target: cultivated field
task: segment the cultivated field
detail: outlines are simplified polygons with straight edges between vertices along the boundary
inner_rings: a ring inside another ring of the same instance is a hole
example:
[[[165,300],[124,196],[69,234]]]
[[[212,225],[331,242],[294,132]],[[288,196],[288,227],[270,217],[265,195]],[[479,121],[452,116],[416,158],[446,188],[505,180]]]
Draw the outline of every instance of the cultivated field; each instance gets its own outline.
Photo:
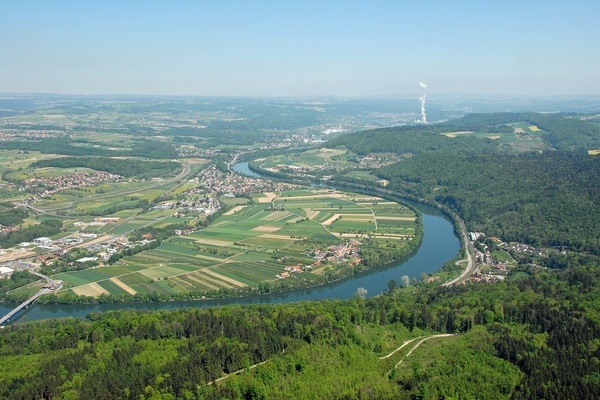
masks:
[[[316,260],[308,255],[310,251],[344,243],[349,239],[376,241],[383,248],[401,243],[414,237],[416,215],[405,206],[376,197],[329,190],[291,190],[280,193],[264,193],[255,195],[253,202],[233,207],[204,229],[185,236],[173,237],[163,242],[159,247],[123,258],[117,265],[98,267],[86,270],[61,273],[54,277],[65,282],[64,290],[71,290],[77,294],[97,297],[104,293],[119,294],[147,294],[208,293],[222,289],[235,290],[257,287],[262,284],[275,284],[288,265],[310,266]],[[136,219],[122,225],[114,234],[141,226],[145,221]],[[317,275],[309,270],[286,278],[315,280]],[[159,210],[147,220],[164,217]],[[336,269],[336,264],[332,262],[331,267]],[[322,274],[322,267],[317,271]]]

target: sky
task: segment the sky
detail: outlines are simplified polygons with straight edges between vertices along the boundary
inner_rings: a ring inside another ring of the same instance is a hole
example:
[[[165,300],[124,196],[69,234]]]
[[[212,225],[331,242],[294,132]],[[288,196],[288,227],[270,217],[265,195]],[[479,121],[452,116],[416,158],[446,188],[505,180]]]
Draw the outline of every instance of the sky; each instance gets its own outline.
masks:
[[[107,94],[221,96],[398,96],[422,92],[419,82],[427,83],[427,93],[456,94],[497,94],[531,96],[600,94],[600,2],[596,0],[414,1],[259,0],[179,1],[80,1],[4,0],[0,7],[0,93]]]

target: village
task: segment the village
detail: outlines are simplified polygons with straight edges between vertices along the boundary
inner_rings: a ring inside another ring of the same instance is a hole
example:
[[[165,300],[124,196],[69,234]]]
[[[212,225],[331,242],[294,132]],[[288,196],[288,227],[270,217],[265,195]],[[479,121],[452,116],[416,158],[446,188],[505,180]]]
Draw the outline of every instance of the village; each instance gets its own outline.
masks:
[[[215,165],[211,165],[203,170],[193,181],[200,183],[203,189],[197,189],[210,192],[216,195],[237,196],[242,196],[257,193],[284,191],[291,185],[260,178],[255,178],[231,172],[224,172],[218,169]]]
[[[9,278],[14,270],[37,268],[63,258],[76,247],[85,251],[84,255],[69,262],[68,267],[78,269],[100,266],[108,262],[111,256],[132,248],[146,245],[154,240],[150,234],[141,240],[130,242],[126,235],[106,235],[102,241],[98,241],[98,234],[88,232],[100,228],[107,224],[119,224],[122,218],[114,217],[97,217],[91,222],[76,221],[72,224],[79,230],[66,237],[54,240],[48,237],[35,238],[32,242],[23,242],[15,249],[0,249],[0,260],[5,259],[10,260],[0,264],[0,278]],[[286,190],[290,185],[249,177],[231,172],[223,172],[212,165],[202,170],[192,181],[200,186],[182,193],[179,200],[164,201],[149,208],[150,211],[159,210],[173,210],[172,217],[184,217],[191,213],[199,213],[207,217],[217,212],[223,207],[221,197],[245,196],[256,193]],[[33,178],[26,183],[29,188],[38,183],[53,187],[27,199],[29,203],[33,203],[39,199],[51,195],[57,191],[92,185],[108,181],[117,181],[122,178],[117,175],[99,172],[78,174],[53,178]],[[199,228],[193,226],[189,229],[178,229],[172,232],[176,235],[186,235]],[[23,257],[26,253],[30,257]]]
[[[506,243],[495,237],[490,237],[488,241],[484,240],[486,234],[475,232],[469,232],[469,238],[474,245],[474,259],[477,266],[476,272],[466,280],[473,282],[498,282],[506,278],[511,270],[516,267],[519,263],[515,258],[527,257],[532,258],[547,258],[551,254],[560,252],[551,248],[540,249],[528,244],[520,243]],[[492,249],[487,243],[491,243]],[[566,253],[562,250],[561,254]]]
[[[350,240],[337,245],[331,245],[324,250],[317,248],[308,252],[307,255],[313,257],[315,261],[311,264],[298,263],[293,265],[289,265],[284,268],[285,272],[275,275],[281,279],[289,278],[294,273],[301,273],[304,271],[309,271],[321,267],[325,264],[337,264],[346,263],[350,267],[356,266],[361,262],[360,253],[360,242],[356,240]]]
[[[76,189],[81,187],[92,186],[108,182],[118,182],[123,180],[122,176],[102,171],[91,171],[87,172],[53,177],[33,177],[25,180],[25,183],[19,187],[18,191],[34,192],[26,201],[27,204],[34,204],[39,200],[53,195],[61,191],[72,189]]]

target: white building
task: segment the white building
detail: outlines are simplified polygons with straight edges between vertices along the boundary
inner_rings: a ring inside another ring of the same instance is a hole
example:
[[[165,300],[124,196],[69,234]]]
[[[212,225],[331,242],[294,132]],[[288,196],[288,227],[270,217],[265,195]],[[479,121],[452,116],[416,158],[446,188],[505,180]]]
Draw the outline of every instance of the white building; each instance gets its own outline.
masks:
[[[4,267],[5,266],[0,266],[0,279],[9,278],[11,278],[10,277],[14,271],[12,268]]]
[[[52,239],[48,237],[40,237],[33,240],[33,242],[37,245],[47,245],[51,243],[52,241]]]

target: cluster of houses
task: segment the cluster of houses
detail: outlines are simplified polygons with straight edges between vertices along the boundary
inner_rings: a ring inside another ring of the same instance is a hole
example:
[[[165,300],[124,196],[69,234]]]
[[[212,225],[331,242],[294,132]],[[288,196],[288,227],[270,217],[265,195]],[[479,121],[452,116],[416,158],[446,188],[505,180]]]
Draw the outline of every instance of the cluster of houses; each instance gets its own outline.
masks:
[[[5,128],[0,131],[0,140],[12,139],[17,138],[25,138],[29,140],[34,139],[54,138],[60,136],[64,136],[64,134],[53,131],[27,130],[9,130]],[[31,124],[15,121],[11,121],[11,124],[26,126]],[[15,154],[24,153],[24,150],[15,150],[14,152]]]
[[[544,250],[538,249],[533,246],[526,244],[516,243],[518,244],[512,244],[510,245],[510,249],[520,253],[527,253],[532,255],[541,256],[548,255],[548,250]]]
[[[289,185],[284,184],[263,179],[250,177],[230,172],[224,172],[218,169],[213,165],[203,170],[194,180],[200,183],[207,191],[221,195],[243,195],[247,194],[280,191],[285,190]]]
[[[301,177],[314,178],[316,173],[329,170],[342,171],[349,169],[348,165],[344,165],[324,162],[325,163],[318,165],[304,166],[280,164],[267,169],[273,172],[279,172],[287,174],[292,174]],[[360,159],[358,168],[366,168],[375,169],[395,162],[399,160],[399,158],[396,154],[390,153],[383,153],[381,154],[370,154]],[[327,177],[323,177],[323,179],[332,178],[329,176]]]
[[[273,172],[279,172],[292,175],[299,177],[314,178],[316,173],[322,171],[329,170],[333,170],[340,171],[348,169],[348,168],[338,164],[324,164],[313,166],[282,165],[281,164],[267,169]]]
[[[469,282],[482,282],[493,283],[500,282],[504,277],[502,276],[490,274],[483,274],[479,272],[477,272],[471,276],[466,280]]]
[[[372,153],[362,158],[359,162],[359,168],[364,169],[377,169],[383,166],[391,164],[400,160],[398,155],[394,153]]]
[[[95,171],[62,176],[52,177],[34,177],[26,180],[24,185],[20,186],[18,191],[32,191],[36,186],[43,189],[28,198],[28,203],[33,204],[38,200],[52,195],[64,190],[74,189],[79,187],[92,186],[107,182],[116,182],[124,179],[119,175],[113,174],[102,171]]]
[[[289,277],[295,273],[300,273],[304,271],[309,271],[320,266],[324,263],[335,264],[346,263],[351,267],[357,265],[361,262],[360,254],[360,242],[356,240],[350,240],[338,245],[329,246],[326,250],[316,249],[311,250],[307,254],[316,260],[311,264],[307,265],[300,263],[293,265],[286,266],[284,272],[277,274],[277,278],[284,279]]]
[[[285,271],[280,273],[275,276],[279,278],[284,279],[289,277],[294,273],[301,273],[305,271],[309,271],[313,268],[312,267],[311,265],[303,265],[302,263],[298,263],[298,264],[286,266],[284,269]]]
[[[213,197],[212,195],[201,197],[200,196],[192,197],[193,194],[199,193],[199,189],[193,189],[185,193],[186,197],[185,199],[174,202],[175,201],[166,201],[158,205],[151,208],[153,210],[165,210],[172,209],[176,210],[172,216],[181,217],[185,217],[187,212],[192,212],[203,213],[207,215],[213,214],[221,208],[221,204],[217,197]]]
[[[324,262],[335,263],[348,262],[350,266],[359,264],[361,262],[360,253],[360,242],[356,240],[350,240],[338,245],[329,246],[326,250],[314,249],[307,254],[314,257],[315,261],[312,265],[319,266]]]
[[[20,226],[4,226],[0,225],[0,233],[5,234],[22,229],[22,227]]]

